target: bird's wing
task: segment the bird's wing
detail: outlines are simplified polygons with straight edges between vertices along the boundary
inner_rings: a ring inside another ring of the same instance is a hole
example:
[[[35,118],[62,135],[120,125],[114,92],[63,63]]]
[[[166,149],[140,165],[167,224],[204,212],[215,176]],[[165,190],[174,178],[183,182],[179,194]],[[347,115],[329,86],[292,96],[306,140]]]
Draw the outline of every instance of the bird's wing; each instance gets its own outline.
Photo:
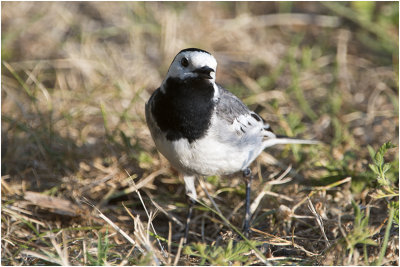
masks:
[[[220,98],[218,103],[216,106],[216,113],[219,118],[227,122],[232,125],[232,126],[239,136],[251,133],[259,135],[267,138],[275,138],[276,136],[272,131],[268,123],[267,123],[256,113],[248,109],[248,108],[240,99],[230,92],[222,87],[218,85],[219,89]]]
[[[220,118],[225,120],[230,123],[233,123],[235,119],[242,115],[247,115],[251,112],[250,111],[246,105],[238,98],[233,94],[221,86],[219,84],[218,86],[220,97],[219,101],[216,107],[217,116],[221,117]]]
[[[261,137],[262,149],[278,144],[316,144],[320,143],[319,141],[293,138],[274,134],[269,124],[264,121],[258,114],[248,109],[248,108],[242,101],[229,91],[218,85],[220,94],[220,100],[216,107],[216,113],[219,118],[229,123],[230,125],[230,129],[234,130],[239,138],[250,139],[246,141],[250,142],[255,139],[261,140],[256,137]]]

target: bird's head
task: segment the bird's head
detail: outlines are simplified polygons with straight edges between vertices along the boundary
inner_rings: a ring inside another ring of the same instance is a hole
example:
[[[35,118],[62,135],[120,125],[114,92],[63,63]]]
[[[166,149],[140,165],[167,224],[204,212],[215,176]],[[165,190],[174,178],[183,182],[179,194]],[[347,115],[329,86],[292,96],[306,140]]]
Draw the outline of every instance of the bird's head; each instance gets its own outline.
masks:
[[[167,78],[178,78],[182,80],[189,78],[198,78],[208,80],[211,82],[215,82],[215,78],[217,63],[215,58],[208,52],[200,49],[194,48],[189,48],[181,51],[176,55],[173,61],[170,66],[167,74]]]

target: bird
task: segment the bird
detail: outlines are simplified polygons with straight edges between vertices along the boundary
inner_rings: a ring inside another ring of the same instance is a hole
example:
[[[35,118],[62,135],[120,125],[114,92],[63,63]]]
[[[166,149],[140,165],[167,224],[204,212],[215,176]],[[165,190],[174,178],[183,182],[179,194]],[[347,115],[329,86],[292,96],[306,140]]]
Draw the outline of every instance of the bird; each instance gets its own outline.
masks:
[[[216,82],[217,61],[211,53],[198,48],[187,48],[180,51],[173,60],[161,85],[151,95],[145,106],[146,121],[157,149],[183,177],[185,185],[185,190],[189,200],[189,206],[185,228],[184,241],[186,245],[193,206],[197,199],[195,180],[197,176],[226,175],[242,172],[245,179],[246,187],[245,211],[243,233],[248,236],[251,215],[250,210],[250,202],[251,184],[253,176],[250,165],[264,149],[279,144],[316,144],[320,141],[291,138],[275,134],[268,123],[259,115],[248,108],[239,98]]]

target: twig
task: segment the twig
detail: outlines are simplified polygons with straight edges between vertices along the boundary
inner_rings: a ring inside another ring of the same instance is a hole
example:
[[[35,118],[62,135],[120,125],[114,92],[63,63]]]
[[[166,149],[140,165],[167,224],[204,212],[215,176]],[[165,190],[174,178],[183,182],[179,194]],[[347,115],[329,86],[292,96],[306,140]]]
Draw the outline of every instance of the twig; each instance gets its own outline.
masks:
[[[168,265],[171,265],[171,245],[172,241],[171,243],[172,235],[172,224],[170,220],[168,223],[169,228],[168,237],[168,261],[167,259]]]
[[[84,238],[82,239],[83,255],[84,261],[84,265],[87,265],[87,255],[88,255],[86,244],[86,239]],[[131,247],[134,249],[135,247],[136,246]]]
[[[199,177],[199,181],[201,186],[203,190],[206,194],[207,196],[210,200],[212,204],[218,213],[219,212],[221,215],[222,213],[211,196],[208,191],[205,185],[203,177],[201,177],[203,176]]]
[[[327,248],[330,247],[330,244],[328,239],[326,235],[324,230],[323,223],[321,216],[317,213],[309,197],[308,199],[308,207],[314,216],[325,240],[326,246]]]
[[[61,260],[62,265],[65,266],[70,266],[68,259],[68,257],[66,252],[67,248],[65,246],[63,250],[61,248],[58,244],[53,233],[50,231],[49,234],[49,238],[58,255]],[[49,229],[51,230],[51,228]]]
[[[17,218],[23,220],[37,224],[43,227],[45,227],[45,224],[42,222],[19,213],[17,212],[25,213],[29,215],[33,215],[33,214],[20,208],[10,205],[7,207],[2,206],[2,213],[8,213],[8,214]]]
[[[257,197],[255,198],[250,207],[250,213],[253,214],[259,205],[261,201],[262,198],[266,195],[271,195],[276,197],[280,197],[284,199],[290,201],[294,201],[291,198],[272,192],[269,190],[272,184],[271,182],[267,182],[264,187],[263,189]],[[282,179],[289,173],[292,168],[291,165],[278,177],[278,178],[274,180],[277,183],[282,182]]]
[[[167,168],[163,168],[161,169],[156,171],[152,173],[146,177],[140,180],[139,182],[136,186],[131,186],[126,189],[117,192],[109,197],[108,199],[116,198],[122,195],[125,195],[136,191],[140,189],[159,175],[164,173],[168,170]],[[133,177],[127,172],[128,175],[131,180],[129,181],[133,181]]]
[[[54,263],[58,265],[63,265],[62,261],[58,259],[52,258],[48,256],[32,251],[26,250],[24,250],[20,252],[22,253],[20,254],[30,256],[44,260],[49,262]]]
[[[289,172],[290,174],[290,172],[292,169],[292,165],[290,164],[287,168],[278,178],[273,180],[274,181],[267,182],[270,184],[276,184],[274,183],[282,181],[283,177],[284,179]]]
[[[160,261],[155,254],[156,254],[157,251],[153,248],[152,244],[150,241],[150,234],[149,236],[150,231],[149,230],[150,222],[147,223],[147,229],[144,227],[139,215],[137,215],[136,218],[134,216],[134,224],[135,234],[136,238],[140,241],[153,258],[155,265],[160,266]]]
[[[282,184],[287,183],[293,180],[292,178],[288,177],[288,178],[277,181],[278,180],[274,180],[267,182],[269,185],[278,185]]]
[[[164,257],[165,257],[166,259],[167,255],[161,243],[161,242],[157,236],[157,233],[155,229],[151,219],[148,211],[141,196],[140,192],[139,192],[133,179],[131,181],[136,192],[143,206],[147,216],[149,219],[149,223],[154,233],[158,243],[162,252]],[[158,175],[154,175],[155,178]],[[129,177],[131,177],[128,172]],[[162,168],[160,171],[163,170]],[[145,184],[144,182],[143,185]]]
[[[135,241],[127,234],[115,224],[100,211],[97,207],[84,197],[83,198],[83,202],[95,209],[99,214],[99,217],[106,221],[109,224],[119,233],[127,239],[133,246],[137,247],[140,252],[143,253],[144,253],[143,249],[141,249]]]
[[[281,198],[290,202],[291,202],[295,201],[291,198],[287,196],[280,194],[270,191],[265,191],[265,195],[273,196],[279,198]]]
[[[254,228],[251,228],[251,230],[257,233],[259,233],[265,236],[272,238],[272,240],[268,242],[274,242],[276,243],[271,243],[272,245],[281,246],[288,246],[292,245],[294,247],[299,249],[303,251],[309,256],[314,256],[321,255],[309,251],[305,249],[305,248],[295,243],[294,244],[294,240],[290,241],[287,240],[262,231]]]
[[[183,236],[180,240],[180,241],[177,253],[175,258],[173,266],[174,265],[175,267],[178,263],[180,256],[183,245],[184,238]]]
[[[158,176],[167,172],[168,170],[168,168],[163,168],[161,169],[156,171],[152,173],[143,179],[140,180],[135,187],[131,192],[139,190],[141,188]],[[130,178],[132,176],[128,174]]]
[[[180,226],[180,227],[184,227],[184,224],[177,219],[173,214],[171,214],[162,207],[151,198],[149,198],[153,205],[165,215],[170,219]]]
[[[292,212],[294,215],[294,211],[304,203],[310,197],[320,190],[327,190],[342,184],[345,183],[350,182],[352,178],[351,177],[347,177],[347,178],[341,180],[333,183],[326,186],[314,187],[314,190],[312,191],[304,198],[297,204],[292,208]]]
[[[95,180],[84,186],[81,190],[82,193],[100,184],[102,184],[113,178],[117,173],[117,171],[113,171],[112,173],[106,175],[102,178]]]

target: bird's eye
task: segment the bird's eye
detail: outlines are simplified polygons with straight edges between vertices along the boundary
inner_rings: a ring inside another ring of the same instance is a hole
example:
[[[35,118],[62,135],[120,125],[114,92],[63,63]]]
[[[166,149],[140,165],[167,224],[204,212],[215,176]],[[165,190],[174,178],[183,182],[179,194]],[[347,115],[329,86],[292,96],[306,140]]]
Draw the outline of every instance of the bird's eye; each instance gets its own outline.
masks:
[[[188,59],[187,61],[187,57],[186,59],[185,57],[181,59],[181,64],[183,67],[187,67],[189,64]]]

